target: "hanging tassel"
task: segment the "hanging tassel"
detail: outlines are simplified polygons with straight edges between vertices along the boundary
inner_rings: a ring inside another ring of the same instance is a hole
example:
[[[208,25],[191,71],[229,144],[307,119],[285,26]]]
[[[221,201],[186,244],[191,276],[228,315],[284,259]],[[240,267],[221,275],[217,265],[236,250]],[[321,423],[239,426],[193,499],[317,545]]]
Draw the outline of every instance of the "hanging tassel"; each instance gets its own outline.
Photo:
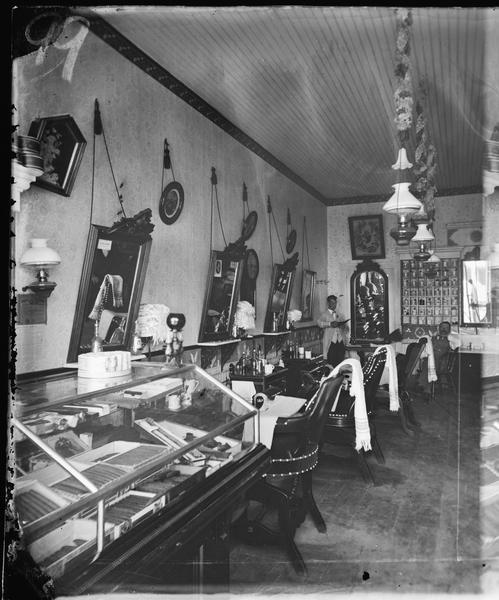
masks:
[[[170,169],[171,167],[171,161],[168,143],[166,137],[164,140],[164,149],[163,164],[163,168],[166,169]]]
[[[212,174],[211,175],[211,184],[213,185],[217,185],[217,178],[216,171],[214,167],[212,167],[211,170]]]

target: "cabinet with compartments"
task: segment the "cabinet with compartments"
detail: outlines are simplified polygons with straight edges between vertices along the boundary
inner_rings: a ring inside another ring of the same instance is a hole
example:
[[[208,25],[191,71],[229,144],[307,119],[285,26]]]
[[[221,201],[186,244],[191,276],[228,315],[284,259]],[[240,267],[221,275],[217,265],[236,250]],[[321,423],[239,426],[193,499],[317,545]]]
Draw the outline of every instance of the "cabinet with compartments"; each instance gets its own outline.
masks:
[[[453,325],[459,324],[460,306],[460,259],[457,257],[441,258],[440,263],[428,263],[417,261],[413,259],[404,259],[400,260],[401,286],[401,312],[402,334],[405,339],[413,339],[436,333],[439,322],[448,321]]]

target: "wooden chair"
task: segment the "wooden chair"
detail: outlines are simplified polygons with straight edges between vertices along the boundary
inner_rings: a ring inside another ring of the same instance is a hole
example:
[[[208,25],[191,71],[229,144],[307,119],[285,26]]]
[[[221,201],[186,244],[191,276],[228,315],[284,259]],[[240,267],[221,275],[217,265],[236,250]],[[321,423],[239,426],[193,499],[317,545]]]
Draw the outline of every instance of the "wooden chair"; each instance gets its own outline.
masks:
[[[247,509],[240,520],[234,526],[235,532],[247,542],[257,544],[271,544],[278,543],[284,546],[297,573],[306,575],[307,569],[304,561],[294,541],[294,536],[297,528],[303,521],[308,512],[319,532],[326,532],[326,525],[313,496],[312,487],[312,471],[318,463],[318,449],[325,421],[343,382],[343,376],[323,380],[316,394],[307,402],[304,410],[290,417],[277,419],[271,449],[271,464],[266,476],[248,492],[247,499],[255,501],[264,506],[256,518],[251,518]],[[270,508],[277,508],[277,530],[265,523],[263,518]]]
[[[364,449],[357,451],[355,445],[356,434],[355,429],[354,408],[355,398],[350,396],[349,390],[342,389],[335,411],[328,414],[321,443],[350,448],[354,452],[358,466],[365,481],[374,483],[375,479],[365,457]],[[375,355],[369,356],[362,368],[364,379],[364,391],[373,451],[378,462],[384,464],[385,460],[377,438],[374,420],[374,401],[386,360],[386,349]]]
[[[455,366],[458,356],[459,348],[452,349],[442,357],[440,367],[437,373],[438,378],[432,387],[432,398],[434,398],[436,388],[442,389],[446,387],[450,389],[454,395],[457,391],[454,379],[454,372]]]

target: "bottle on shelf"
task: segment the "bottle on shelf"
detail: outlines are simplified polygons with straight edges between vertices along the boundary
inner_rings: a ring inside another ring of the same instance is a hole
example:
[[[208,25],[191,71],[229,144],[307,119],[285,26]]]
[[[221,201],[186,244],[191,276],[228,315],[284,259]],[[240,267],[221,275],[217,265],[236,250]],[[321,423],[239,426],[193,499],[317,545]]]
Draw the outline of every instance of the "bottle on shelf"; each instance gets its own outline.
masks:
[[[241,373],[242,375],[246,375],[247,373],[246,354],[247,353],[243,352],[240,359],[241,363]]]

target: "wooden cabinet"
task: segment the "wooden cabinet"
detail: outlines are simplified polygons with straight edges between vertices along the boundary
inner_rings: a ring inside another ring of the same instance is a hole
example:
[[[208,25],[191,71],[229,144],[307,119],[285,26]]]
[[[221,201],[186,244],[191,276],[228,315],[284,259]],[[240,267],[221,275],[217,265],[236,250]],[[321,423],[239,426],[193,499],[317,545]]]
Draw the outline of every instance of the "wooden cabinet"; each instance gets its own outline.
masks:
[[[480,353],[466,352],[459,352],[453,374],[454,382],[460,386],[461,391],[466,392],[479,391],[481,386],[482,356]]]

